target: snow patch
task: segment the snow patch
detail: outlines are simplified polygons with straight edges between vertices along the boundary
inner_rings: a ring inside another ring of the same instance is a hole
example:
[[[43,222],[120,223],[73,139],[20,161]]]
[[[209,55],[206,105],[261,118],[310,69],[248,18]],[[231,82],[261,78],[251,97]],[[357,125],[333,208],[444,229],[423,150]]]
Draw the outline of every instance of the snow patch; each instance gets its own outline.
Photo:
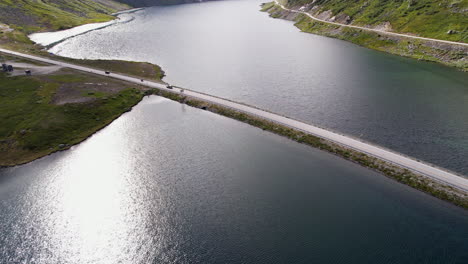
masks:
[[[59,43],[65,40],[85,33],[110,26],[119,23],[126,23],[131,21],[135,18],[128,13],[123,13],[118,16],[118,18],[108,22],[87,24],[69,29],[55,32],[34,33],[28,36],[32,41],[43,46],[48,46]]]

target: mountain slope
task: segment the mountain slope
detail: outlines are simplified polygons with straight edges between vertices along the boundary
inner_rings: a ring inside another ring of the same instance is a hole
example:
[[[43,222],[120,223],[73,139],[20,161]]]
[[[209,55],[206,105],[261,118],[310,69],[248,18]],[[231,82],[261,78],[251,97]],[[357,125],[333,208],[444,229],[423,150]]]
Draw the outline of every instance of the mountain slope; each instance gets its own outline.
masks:
[[[375,27],[401,33],[414,34],[425,37],[464,42],[468,42],[468,0],[281,0],[280,2],[290,7],[295,8],[303,7],[312,14],[326,20],[335,21],[342,23],[363,26]]]
[[[361,46],[385,52],[415,59],[436,62],[455,67],[468,72],[468,47],[460,45],[420,39],[408,38],[392,34],[385,34],[381,31],[391,31],[405,34],[453,41],[466,42],[467,26],[465,9],[457,7],[456,10],[462,14],[449,19],[430,23],[431,19],[425,18],[426,24],[419,26],[420,17],[404,23],[397,23],[408,15],[417,16],[422,16],[421,12],[408,11],[406,15],[386,6],[382,7],[385,11],[372,14],[376,16],[371,16],[371,3],[387,3],[388,5],[416,0],[401,0],[387,1],[368,0],[366,5],[360,7],[358,12],[352,12],[352,6],[356,7],[362,0],[288,0],[281,0],[281,5],[286,5],[288,9],[293,9],[308,13],[322,21],[315,20],[302,13],[289,12],[273,2],[262,5],[262,10],[268,12],[273,18],[281,18],[296,21],[295,26],[304,32],[306,32],[345,40]],[[362,27],[375,28],[380,31],[370,31],[342,26],[338,24],[349,24]],[[439,13],[448,12],[441,3]],[[433,0],[432,3],[443,2],[439,0]],[[405,31],[404,28],[411,28],[411,31]],[[323,20],[337,23],[330,23],[322,22]],[[338,6],[346,2],[351,4]],[[453,4],[450,12],[455,10]],[[428,0],[417,0],[420,3]],[[333,7],[337,9],[328,9]]]
[[[87,23],[107,21],[113,18],[110,14],[120,10],[129,9],[128,5],[109,0],[17,0],[0,0],[0,23],[6,24],[15,29],[28,33],[41,30],[56,30],[68,28]]]

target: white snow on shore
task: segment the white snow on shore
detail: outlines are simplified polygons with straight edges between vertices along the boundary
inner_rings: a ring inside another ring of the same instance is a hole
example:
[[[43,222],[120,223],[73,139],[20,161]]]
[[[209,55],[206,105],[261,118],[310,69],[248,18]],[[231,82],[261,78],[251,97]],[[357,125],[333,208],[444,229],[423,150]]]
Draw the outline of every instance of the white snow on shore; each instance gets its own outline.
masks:
[[[66,39],[89,32],[95,30],[100,29],[119,23],[123,23],[131,21],[134,17],[129,13],[120,13],[117,19],[111,21],[100,23],[95,23],[87,24],[75,27],[70,29],[59,31],[53,32],[35,33],[28,36],[32,41],[43,46],[47,46],[58,43]]]

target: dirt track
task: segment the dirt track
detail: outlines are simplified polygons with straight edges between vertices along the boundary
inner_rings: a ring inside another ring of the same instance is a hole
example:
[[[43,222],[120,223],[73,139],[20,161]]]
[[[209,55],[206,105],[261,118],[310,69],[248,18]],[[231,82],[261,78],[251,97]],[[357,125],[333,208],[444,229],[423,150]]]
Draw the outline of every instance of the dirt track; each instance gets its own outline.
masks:
[[[41,66],[25,63],[11,61],[7,61],[6,64],[13,65],[15,70],[11,73],[11,76],[17,76],[26,75],[25,70],[31,70],[32,74],[35,75],[45,75],[53,73],[61,69],[62,67],[57,65],[45,66]]]

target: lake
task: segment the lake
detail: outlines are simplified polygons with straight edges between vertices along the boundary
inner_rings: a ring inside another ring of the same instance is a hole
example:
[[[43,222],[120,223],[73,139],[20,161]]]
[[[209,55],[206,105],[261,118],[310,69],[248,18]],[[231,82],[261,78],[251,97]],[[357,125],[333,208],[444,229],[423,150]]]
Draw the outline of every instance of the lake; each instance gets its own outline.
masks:
[[[233,120],[158,97],[152,96],[143,100],[139,105],[84,142],[67,151],[60,152],[23,166],[0,170],[0,263],[278,263],[466,263],[468,259],[468,212],[389,179],[377,173],[324,152]]]
[[[183,263],[445,263],[468,263],[468,212],[338,157],[231,119],[155,96],[151,96],[79,145],[22,166],[0,170],[0,263]],[[158,63],[166,70],[168,82],[254,105],[358,137],[466,174],[468,170],[467,74],[443,66],[406,59],[358,47],[342,41],[301,33],[289,21],[275,20],[258,11],[260,1],[239,0],[150,8],[134,13],[134,19],[72,38],[52,48],[57,54],[79,58],[123,59]]]
[[[50,50],[56,54],[76,58],[103,59],[116,59],[151,62],[162,66],[167,75],[166,81],[183,87],[242,102],[362,139],[463,174],[468,175],[468,74],[440,65],[408,59],[363,48],[344,41],[299,32],[290,21],[272,19],[265,13],[259,12],[261,0],[232,0],[163,7],[154,7],[132,14],[135,18],[131,22],[118,24],[69,39]]]

